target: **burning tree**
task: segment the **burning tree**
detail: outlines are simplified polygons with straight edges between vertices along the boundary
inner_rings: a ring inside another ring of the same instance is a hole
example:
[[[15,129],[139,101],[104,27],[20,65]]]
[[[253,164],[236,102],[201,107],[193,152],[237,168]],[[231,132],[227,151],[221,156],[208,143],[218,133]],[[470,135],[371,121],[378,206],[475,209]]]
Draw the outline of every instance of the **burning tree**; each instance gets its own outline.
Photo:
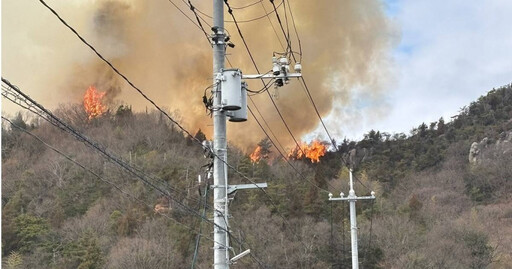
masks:
[[[310,159],[312,163],[319,162],[320,158],[320,157],[324,156],[327,150],[326,146],[321,142],[316,140],[312,141],[309,145],[306,143],[301,142],[298,146],[293,149],[288,155],[288,158],[293,159],[297,159],[295,160],[306,158]]]
[[[273,146],[268,138],[264,138],[256,145],[258,145],[254,151],[249,155],[250,158],[252,163],[257,163],[262,159],[268,159],[271,152],[270,149]]]
[[[94,86],[90,86],[87,90],[84,96],[84,102],[83,100],[85,111],[87,112],[89,120],[100,116],[107,110],[106,106],[102,104],[102,100],[106,93],[107,92],[99,92]]]

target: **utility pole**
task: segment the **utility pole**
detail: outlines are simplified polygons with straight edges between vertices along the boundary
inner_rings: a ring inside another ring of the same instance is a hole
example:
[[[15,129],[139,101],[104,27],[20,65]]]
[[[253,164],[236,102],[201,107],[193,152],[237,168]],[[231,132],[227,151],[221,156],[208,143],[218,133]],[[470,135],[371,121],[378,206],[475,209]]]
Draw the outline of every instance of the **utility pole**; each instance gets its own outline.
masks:
[[[357,224],[356,205],[356,200],[370,200],[375,199],[375,192],[373,191],[371,192],[371,196],[366,196],[358,197],[355,193],[353,186],[353,181],[352,168],[349,171],[350,176],[349,183],[350,188],[348,197],[344,197],[344,193],[342,191],[340,194],[340,198],[333,198],[333,194],[329,192],[329,201],[349,201],[350,211],[351,237],[352,267],[354,269],[359,269],[358,254]]]
[[[212,108],[214,130],[213,135],[213,146],[209,141],[202,142],[205,152],[213,152],[213,190],[214,210],[213,214],[214,230],[214,269],[228,269],[229,266],[250,253],[249,248],[230,259],[229,232],[229,195],[241,190],[267,187],[267,183],[261,183],[229,185],[227,169],[227,146],[226,123],[227,117],[232,122],[243,122],[247,120],[247,83],[241,79],[274,79],[275,88],[288,84],[290,78],[297,78],[301,76],[302,65],[297,61],[294,66],[295,73],[290,72],[289,60],[287,56],[277,57],[272,58],[273,67],[272,74],[243,75],[240,69],[225,69],[224,64],[226,46],[234,47],[234,44],[230,43],[224,27],[224,0],[213,0],[213,22],[211,40],[213,51],[213,87],[212,91],[213,97]]]
[[[229,269],[229,238],[228,229],[227,190],[228,186],[227,175],[225,164],[227,160],[226,119],[226,111],[222,109],[221,87],[219,81],[219,76],[221,76],[224,68],[225,47],[224,20],[224,5],[223,0],[213,0],[213,32],[212,37],[213,59],[213,84],[214,82],[213,93],[214,97],[213,102],[213,119],[214,129],[213,138],[214,164],[214,193],[213,197],[214,209],[213,218],[214,224],[214,269]]]

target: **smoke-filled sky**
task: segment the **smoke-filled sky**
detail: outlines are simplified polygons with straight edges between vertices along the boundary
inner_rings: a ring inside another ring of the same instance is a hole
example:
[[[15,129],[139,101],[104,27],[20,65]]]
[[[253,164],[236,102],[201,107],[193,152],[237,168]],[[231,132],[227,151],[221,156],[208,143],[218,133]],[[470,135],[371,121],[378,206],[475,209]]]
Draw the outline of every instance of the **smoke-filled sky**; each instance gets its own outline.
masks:
[[[406,132],[423,121],[432,121],[455,114],[458,109],[494,86],[510,83],[512,70],[509,50],[512,38],[509,34],[511,4],[507,1],[489,0],[483,4],[478,1],[455,1],[347,0],[291,0],[290,4],[302,44],[303,54],[303,74],[321,114],[327,118],[326,124],[335,138],[359,138],[371,128],[392,132]],[[208,134],[212,131],[211,120],[205,113],[201,100],[204,89],[212,83],[211,49],[204,35],[167,0],[148,1],[138,0],[94,0],[48,1],[57,11],[105,56],[158,104],[169,109],[192,133],[200,128]],[[2,75],[44,105],[52,109],[63,103],[79,103],[89,85],[94,85],[101,91],[106,91],[112,106],[122,103],[132,105],[137,111],[152,107],[122,81],[45,8],[36,0],[3,0],[2,5]],[[293,81],[288,85],[270,93],[279,95],[275,101],[296,137],[325,138],[313,109],[298,81]],[[272,51],[282,51],[283,37],[275,15],[253,22],[239,24],[261,72],[270,71]],[[243,148],[251,148],[265,136],[253,118],[244,123],[228,124],[228,138]],[[290,148],[293,142],[266,94],[254,96],[254,101],[282,145]],[[256,72],[232,23],[227,23],[226,27],[236,48],[228,50],[230,63],[248,75]],[[273,9],[268,0],[233,13],[240,21],[258,17]],[[204,13],[211,14],[211,1],[191,1]],[[290,19],[290,33],[294,50],[299,49]],[[13,114],[14,108],[2,99],[2,111]],[[249,0],[229,0],[233,7],[247,5]],[[194,14],[180,1],[175,2],[192,19]],[[251,90],[261,89],[260,81],[249,81]],[[285,19],[284,4],[279,8],[281,19]],[[225,20],[231,19],[226,12]]]

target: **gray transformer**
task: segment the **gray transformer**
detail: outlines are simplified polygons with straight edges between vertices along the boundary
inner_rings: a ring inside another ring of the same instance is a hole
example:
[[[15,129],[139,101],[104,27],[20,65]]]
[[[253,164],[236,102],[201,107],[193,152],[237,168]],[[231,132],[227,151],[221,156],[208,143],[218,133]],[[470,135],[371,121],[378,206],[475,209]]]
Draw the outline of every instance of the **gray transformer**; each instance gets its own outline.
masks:
[[[242,107],[242,95],[241,84],[242,72],[238,69],[226,69],[222,71],[221,86],[221,91],[222,109],[232,111],[240,110]]]
[[[247,83],[244,81],[242,81],[241,86],[241,107],[239,110],[229,111],[228,113],[229,121],[234,122],[242,122],[247,121]]]

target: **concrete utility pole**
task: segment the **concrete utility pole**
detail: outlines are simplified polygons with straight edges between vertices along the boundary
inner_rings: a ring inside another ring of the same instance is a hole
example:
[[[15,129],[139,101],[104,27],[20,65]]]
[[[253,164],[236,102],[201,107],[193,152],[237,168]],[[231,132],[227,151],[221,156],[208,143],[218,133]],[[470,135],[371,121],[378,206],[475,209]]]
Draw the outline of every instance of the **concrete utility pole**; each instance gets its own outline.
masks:
[[[243,122],[247,120],[247,84],[241,79],[275,79],[274,84],[276,88],[288,83],[290,78],[297,78],[301,76],[302,65],[297,61],[294,66],[295,73],[290,72],[289,59],[285,56],[272,58],[273,67],[272,74],[243,75],[240,69],[225,69],[224,64],[226,46],[234,47],[232,43],[227,43],[229,39],[224,28],[224,0],[213,0],[213,22],[211,39],[213,51],[213,102],[212,106],[214,131],[213,136],[213,148],[209,142],[203,142],[204,150],[213,152],[214,159],[213,164],[213,181],[214,210],[213,214],[214,228],[214,269],[228,269],[229,266],[250,253],[250,248],[230,258],[228,210],[229,196],[239,190],[262,188],[267,188],[267,183],[260,183],[233,185],[229,185],[227,169],[227,146],[226,121],[228,117],[233,122]]]
[[[213,0],[213,32],[212,37],[213,59],[213,80],[214,85],[213,90],[214,97],[213,102],[213,122],[214,126],[213,141],[213,150],[215,154],[214,161],[214,201],[214,241],[214,269],[225,269],[229,268],[229,237],[228,231],[227,189],[228,185],[226,168],[223,161],[227,161],[226,119],[226,111],[222,110],[221,89],[218,79],[224,68],[225,47],[224,20],[224,13],[223,0]]]
[[[353,186],[353,180],[352,169],[350,169],[350,179],[349,184],[350,188],[348,197],[344,197],[344,192],[340,193],[340,198],[333,198],[332,193],[329,193],[329,201],[348,201],[350,205],[350,212],[351,234],[351,241],[352,263],[352,269],[359,269],[358,254],[357,227],[356,202],[358,200],[366,200],[375,199],[375,192],[371,191],[371,196],[366,196],[358,197],[355,193]]]

